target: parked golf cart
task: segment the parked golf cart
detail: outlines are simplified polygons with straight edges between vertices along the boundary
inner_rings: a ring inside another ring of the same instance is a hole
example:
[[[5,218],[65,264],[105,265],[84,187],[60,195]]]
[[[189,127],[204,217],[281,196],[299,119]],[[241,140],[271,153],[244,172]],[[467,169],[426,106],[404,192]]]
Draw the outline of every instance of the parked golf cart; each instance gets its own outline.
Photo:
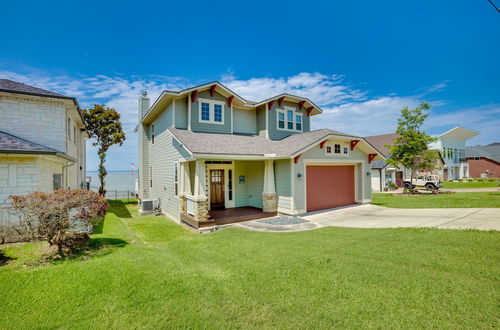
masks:
[[[410,184],[410,180],[405,180],[403,183],[403,188],[407,189],[424,188],[428,190],[438,190],[442,185],[438,175],[417,175],[416,179],[414,179]]]

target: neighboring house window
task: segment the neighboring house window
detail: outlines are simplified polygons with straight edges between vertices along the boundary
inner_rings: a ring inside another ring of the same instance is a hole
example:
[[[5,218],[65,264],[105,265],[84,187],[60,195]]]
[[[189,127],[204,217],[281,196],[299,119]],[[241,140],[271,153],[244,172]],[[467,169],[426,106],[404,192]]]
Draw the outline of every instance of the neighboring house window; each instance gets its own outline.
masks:
[[[281,130],[292,131],[303,131],[303,114],[295,111],[294,109],[277,109],[277,129]]]
[[[177,196],[179,195],[179,188],[178,184],[179,172],[179,162],[175,161],[174,164],[174,195]]]
[[[199,121],[202,122],[214,124],[224,124],[224,102],[218,101],[200,99],[199,117]]]
[[[152,188],[153,184],[153,169],[151,165],[150,167],[150,188]]]
[[[67,127],[67,136],[68,140],[71,140],[71,122],[70,118],[68,118]]]
[[[348,153],[348,147],[343,147],[343,152],[346,156]]]
[[[62,189],[62,175],[60,174],[53,174],[53,189],[54,191],[60,189]]]
[[[151,126],[151,141],[153,145],[155,142],[155,125],[154,122]]]
[[[331,154],[332,152],[332,147],[331,146],[327,146],[326,148],[326,152],[327,154]]]

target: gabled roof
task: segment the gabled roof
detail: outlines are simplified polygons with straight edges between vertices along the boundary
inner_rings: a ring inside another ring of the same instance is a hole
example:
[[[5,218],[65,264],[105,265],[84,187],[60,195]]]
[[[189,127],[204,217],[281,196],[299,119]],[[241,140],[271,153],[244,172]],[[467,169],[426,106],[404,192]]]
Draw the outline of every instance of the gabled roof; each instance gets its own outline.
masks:
[[[372,136],[368,136],[364,138],[367,142],[368,142],[374,147],[382,154],[387,157],[388,156],[390,151],[388,147],[384,146],[387,145],[392,145],[394,140],[398,138],[400,134],[392,133],[391,134],[387,134]]]
[[[492,143],[492,144],[484,146],[478,145],[470,147],[466,147],[465,151],[466,157],[466,158],[477,157],[482,157],[490,159],[496,162],[500,163],[500,143]]]
[[[256,135],[245,135],[195,132],[188,130],[169,127],[168,130],[191,154],[206,155],[231,155],[272,158],[289,158],[306,151],[309,147],[313,146],[330,137],[344,137],[362,140],[362,138],[345,133],[327,129],[323,129],[297,134],[293,134],[281,140],[269,140],[263,137]],[[372,146],[367,143],[366,146],[371,150],[375,150]]]
[[[24,139],[2,131],[0,131],[0,153],[9,154],[36,154],[55,155],[66,159],[73,160],[75,159],[55,149],[47,147],[37,143]]]
[[[259,102],[248,101],[218,81],[214,81],[208,83],[177,91],[165,90],[161,94],[155,101],[148,111],[144,116],[140,122],[149,123],[151,117],[155,117],[155,114],[159,113],[169,103],[171,99],[181,96],[186,96],[195,91],[202,91],[209,90],[212,86],[216,85],[216,91],[226,97],[234,96],[236,105],[246,108],[255,108],[273,100],[276,100],[282,97],[287,101],[297,102],[304,101],[304,108],[312,107],[313,109],[310,115],[314,115],[322,113],[322,110],[310,100],[305,97],[297,96],[285,93],[275,96]]]
[[[60,99],[64,99],[73,101],[82,120],[84,122],[80,107],[76,98],[67,96],[57,93],[36,87],[26,84],[14,81],[7,79],[0,79],[0,92],[4,92],[17,94],[37,96],[55,98]]]

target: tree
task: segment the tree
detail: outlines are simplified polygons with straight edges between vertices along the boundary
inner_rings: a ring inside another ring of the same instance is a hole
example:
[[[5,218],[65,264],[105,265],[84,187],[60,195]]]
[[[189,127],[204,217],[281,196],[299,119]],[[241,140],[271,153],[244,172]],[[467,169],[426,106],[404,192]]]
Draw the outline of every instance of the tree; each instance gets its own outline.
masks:
[[[122,129],[122,125],[120,121],[120,115],[114,108],[110,108],[103,105],[95,104],[93,108],[87,109],[83,109],[83,114],[86,124],[87,131],[90,137],[96,140],[91,144],[94,146],[98,146],[99,166],[99,179],[100,183],[99,192],[100,196],[105,196],[105,177],[107,173],[104,165],[107,151],[112,145],[117,144],[122,145],[125,139],[125,134]]]
[[[423,102],[413,110],[406,106],[401,109],[401,115],[398,121],[396,132],[400,136],[394,140],[392,145],[386,145],[390,150],[390,157],[387,162],[396,167],[402,166],[411,170],[411,181],[412,183],[418,170],[424,170],[431,171],[435,167],[437,156],[437,152],[428,150],[428,144],[436,140],[421,130],[423,124],[428,115],[431,106],[428,102]]]

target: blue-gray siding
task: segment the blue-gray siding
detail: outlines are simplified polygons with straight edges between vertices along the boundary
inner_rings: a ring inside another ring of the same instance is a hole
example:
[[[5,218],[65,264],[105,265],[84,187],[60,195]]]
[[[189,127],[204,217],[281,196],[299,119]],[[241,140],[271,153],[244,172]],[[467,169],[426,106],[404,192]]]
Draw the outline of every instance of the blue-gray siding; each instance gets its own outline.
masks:
[[[257,118],[255,109],[248,110],[233,108],[233,114],[234,118],[233,125],[233,129],[234,133],[257,134]]]
[[[184,97],[184,98],[176,100],[175,107],[175,126],[176,128],[187,129],[188,127],[188,116],[187,107],[188,109],[187,101],[187,97]]]
[[[191,130],[195,132],[222,133],[231,133],[231,108],[227,106],[227,102],[225,97],[216,92],[212,98],[209,91],[204,91],[199,93],[196,102],[191,103]],[[218,124],[202,123],[199,119],[200,98],[204,99],[221,101],[226,102],[224,106],[224,125]]]

